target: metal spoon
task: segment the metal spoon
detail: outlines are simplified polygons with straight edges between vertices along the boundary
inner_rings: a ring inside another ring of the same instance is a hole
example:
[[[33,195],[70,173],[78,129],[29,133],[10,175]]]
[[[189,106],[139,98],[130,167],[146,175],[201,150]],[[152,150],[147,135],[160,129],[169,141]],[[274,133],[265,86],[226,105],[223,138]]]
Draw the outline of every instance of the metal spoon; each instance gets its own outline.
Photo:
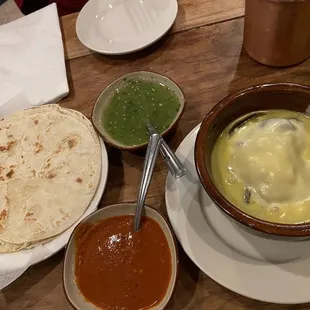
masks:
[[[160,135],[161,141],[161,146],[160,150],[161,154],[167,165],[173,177],[178,178],[182,177],[186,173],[186,169],[184,166],[172,151]],[[159,135],[155,128],[151,123],[149,119],[142,113],[140,108],[134,100],[132,103],[136,108],[136,112],[137,112],[147,128],[150,135],[153,134],[157,134]]]
[[[186,169],[177,156],[172,151],[168,145],[160,135],[161,146],[160,148],[160,152],[163,158],[167,165],[170,172],[174,178],[179,178],[185,175],[186,173]],[[150,135],[154,134],[158,134],[154,126],[149,122],[146,125],[148,129],[148,131]]]
[[[137,200],[137,204],[134,221],[134,231],[136,232],[140,230],[141,217],[144,210],[145,201],[147,193],[152,176],[154,168],[161,144],[161,136],[156,133],[150,135],[146,153],[142,175],[142,178],[139,191]]]

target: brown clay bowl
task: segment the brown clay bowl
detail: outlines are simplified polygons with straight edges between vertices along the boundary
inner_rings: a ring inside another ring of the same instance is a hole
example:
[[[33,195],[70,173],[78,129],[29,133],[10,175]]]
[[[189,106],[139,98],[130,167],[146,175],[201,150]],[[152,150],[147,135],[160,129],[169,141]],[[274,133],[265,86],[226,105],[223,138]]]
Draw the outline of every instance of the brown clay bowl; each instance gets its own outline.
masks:
[[[251,228],[264,233],[281,236],[294,237],[310,236],[310,223],[298,224],[281,224],[265,221],[254,217],[247,214],[228,201],[220,192],[214,184],[211,171],[211,155],[214,144],[218,137],[227,126],[231,122],[244,115],[258,110],[279,109],[283,109],[301,112],[308,112],[310,104],[310,87],[286,83],[278,83],[274,84],[266,84],[250,87],[236,92],[228,96],[218,103],[209,113],[205,118],[202,123],[196,139],[194,155],[196,167],[200,180],[204,188],[210,197],[218,207],[232,219]]]

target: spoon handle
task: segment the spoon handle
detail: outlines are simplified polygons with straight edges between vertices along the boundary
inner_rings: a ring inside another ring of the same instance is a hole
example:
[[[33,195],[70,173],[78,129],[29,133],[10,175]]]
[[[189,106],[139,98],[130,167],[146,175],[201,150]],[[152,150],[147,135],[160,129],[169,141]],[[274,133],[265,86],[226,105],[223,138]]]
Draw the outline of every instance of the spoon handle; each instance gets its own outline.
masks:
[[[167,165],[170,172],[174,178],[179,178],[186,174],[186,169],[179,159],[164,140],[161,136],[161,143],[160,152],[163,158]],[[158,134],[158,133],[155,128],[151,123],[149,120],[146,124],[148,131],[150,135],[155,133]]]
[[[145,200],[152,176],[154,168],[159,151],[161,143],[161,135],[155,133],[150,136],[147,148],[145,160],[143,170],[141,183],[137,200],[137,204],[134,221],[134,230],[135,232],[139,231],[142,213],[144,209]]]
[[[163,138],[160,139],[162,140],[161,145],[160,152],[168,167],[170,172],[174,178],[179,178],[185,175],[186,173],[186,169],[179,159],[163,139]]]

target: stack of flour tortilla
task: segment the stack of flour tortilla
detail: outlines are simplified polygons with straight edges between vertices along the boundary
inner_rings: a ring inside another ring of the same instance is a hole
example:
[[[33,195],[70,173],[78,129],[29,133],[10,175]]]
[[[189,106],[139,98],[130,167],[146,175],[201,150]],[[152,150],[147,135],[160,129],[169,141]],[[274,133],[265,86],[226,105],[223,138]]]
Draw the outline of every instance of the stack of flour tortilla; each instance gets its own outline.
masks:
[[[90,122],[85,116],[76,111],[62,108],[55,104],[34,108],[14,113],[0,121],[0,253],[12,252],[31,247],[47,242],[66,230],[80,218],[86,210],[92,200],[97,188],[101,173],[101,151],[98,136]]]

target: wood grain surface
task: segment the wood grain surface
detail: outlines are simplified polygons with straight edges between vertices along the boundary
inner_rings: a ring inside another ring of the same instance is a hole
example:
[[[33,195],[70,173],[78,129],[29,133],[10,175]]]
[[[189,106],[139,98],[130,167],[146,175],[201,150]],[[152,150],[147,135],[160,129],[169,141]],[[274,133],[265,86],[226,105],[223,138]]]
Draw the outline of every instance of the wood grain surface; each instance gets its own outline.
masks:
[[[268,82],[292,82],[310,85],[309,74],[310,60],[296,67],[284,69],[268,68],[253,61],[242,48],[243,19],[240,18],[175,34],[170,34],[154,46],[140,53],[122,57],[105,57],[93,54],[66,62],[70,87],[70,95],[62,102],[63,106],[77,109],[89,116],[95,99],[108,83],[126,73],[137,70],[150,70],[164,74],[176,81],[183,90],[187,99],[187,106],[176,133],[168,143],[174,150],[186,135],[197,125],[217,102],[229,93],[246,86]],[[231,292],[216,283],[200,271],[183,252],[180,246],[180,271],[175,293],[167,309],[172,310],[303,310],[310,309],[310,305],[273,305],[248,299]],[[7,310],[58,310],[71,309],[64,296],[62,285],[62,269],[63,251],[51,258],[31,268],[0,294],[0,310]],[[102,201],[102,207],[117,202],[135,200],[143,162],[143,155],[109,149],[110,166],[107,188]],[[167,171],[161,158],[157,164],[147,200],[148,203],[165,213],[164,188]]]
[[[174,32],[178,32],[205,25],[223,21],[243,16],[244,12],[244,0],[178,0],[179,8],[175,25],[172,30]],[[72,59],[93,53],[85,47],[77,38],[75,30],[75,26],[78,13],[62,17],[61,20],[65,46],[65,54],[67,59]]]
[[[177,19],[172,32],[178,32],[205,25],[240,17],[244,15],[244,0],[179,0],[179,9]],[[78,13],[74,13],[60,18],[60,21],[63,34],[66,59],[72,59],[93,53],[79,41],[76,35],[75,26]],[[0,25],[7,23],[23,16],[13,0],[8,0],[7,2],[0,6]]]

